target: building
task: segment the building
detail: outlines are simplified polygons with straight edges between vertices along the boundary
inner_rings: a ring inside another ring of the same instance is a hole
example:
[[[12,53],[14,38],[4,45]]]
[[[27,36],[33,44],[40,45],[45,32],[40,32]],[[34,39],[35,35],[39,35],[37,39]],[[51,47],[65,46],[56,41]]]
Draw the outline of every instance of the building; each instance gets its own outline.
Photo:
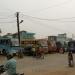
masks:
[[[63,34],[58,34],[57,39],[57,41],[61,42],[64,46],[64,44],[67,40],[67,34],[65,33]]]
[[[23,40],[28,39],[34,39],[35,37],[34,38],[35,33],[30,33],[26,31],[20,31],[20,38],[21,40],[25,39]],[[13,39],[18,39],[18,33],[10,34],[12,33],[8,33],[2,37],[5,37]]]
[[[51,41],[56,41],[57,40],[57,36],[48,36],[48,40]]]
[[[21,40],[26,39],[34,39],[35,37],[34,38],[35,33],[30,33],[26,31],[20,31],[20,39],[23,39]],[[18,38],[18,33],[15,33],[13,34],[12,35],[13,38]]]
[[[63,46],[66,45],[67,45],[67,44],[71,39],[72,41],[72,38],[68,38],[66,33],[62,33],[64,34],[58,34],[58,36],[48,36],[48,41],[52,44],[54,44],[56,42],[60,42]]]
[[[12,36],[12,33],[6,33],[8,34],[1,36],[4,38],[10,38],[11,40]]]

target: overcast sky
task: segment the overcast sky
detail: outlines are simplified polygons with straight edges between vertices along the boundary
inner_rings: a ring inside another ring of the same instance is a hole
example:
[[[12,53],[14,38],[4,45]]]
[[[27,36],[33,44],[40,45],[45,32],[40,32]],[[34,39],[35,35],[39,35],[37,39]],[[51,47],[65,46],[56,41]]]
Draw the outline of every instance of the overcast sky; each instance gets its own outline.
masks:
[[[66,33],[71,36],[73,35],[71,34],[75,34],[75,0],[0,0],[0,27],[2,31],[2,34],[10,33],[14,33],[17,32],[16,16],[16,12],[20,12],[20,20],[23,19],[24,21],[24,22],[20,24],[20,30],[27,30],[25,31],[36,33],[36,37],[38,38],[45,37],[49,35],[56,35],[62,33]]]

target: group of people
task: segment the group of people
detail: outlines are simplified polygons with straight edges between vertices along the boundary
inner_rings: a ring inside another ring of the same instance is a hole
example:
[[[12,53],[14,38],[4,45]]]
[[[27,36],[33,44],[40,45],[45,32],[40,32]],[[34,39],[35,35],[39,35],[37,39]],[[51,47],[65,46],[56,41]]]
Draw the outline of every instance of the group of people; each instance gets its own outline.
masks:
[[[37,44],[37,45],[34,46],[34,44],[32,48],[33,53],[33,57],[34,56],[37,58],[44,58],[44,51],[41,45]]]

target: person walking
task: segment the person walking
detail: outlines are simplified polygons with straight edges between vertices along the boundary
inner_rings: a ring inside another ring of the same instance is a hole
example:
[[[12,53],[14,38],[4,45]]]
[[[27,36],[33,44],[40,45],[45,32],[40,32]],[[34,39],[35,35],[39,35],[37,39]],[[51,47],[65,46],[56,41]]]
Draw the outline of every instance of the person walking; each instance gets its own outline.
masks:
[[[36,55],[36,50],[34,45],[32,45],[32,47],[33,57],[37,56]]]
[[[73,67],[74,65],[73,56],[71,51],[69,51],[68,56],[68,63],[69,67]]]

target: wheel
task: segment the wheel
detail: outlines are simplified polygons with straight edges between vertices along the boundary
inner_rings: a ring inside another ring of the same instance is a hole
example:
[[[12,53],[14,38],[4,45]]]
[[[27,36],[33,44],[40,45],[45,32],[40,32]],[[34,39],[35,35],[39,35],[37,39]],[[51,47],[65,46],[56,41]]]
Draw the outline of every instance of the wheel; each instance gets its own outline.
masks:
[[[6,55],[7,54],[5,49],[3,49],[2,52],[3,55]]]

